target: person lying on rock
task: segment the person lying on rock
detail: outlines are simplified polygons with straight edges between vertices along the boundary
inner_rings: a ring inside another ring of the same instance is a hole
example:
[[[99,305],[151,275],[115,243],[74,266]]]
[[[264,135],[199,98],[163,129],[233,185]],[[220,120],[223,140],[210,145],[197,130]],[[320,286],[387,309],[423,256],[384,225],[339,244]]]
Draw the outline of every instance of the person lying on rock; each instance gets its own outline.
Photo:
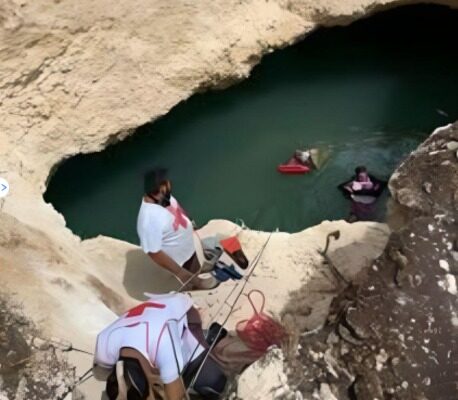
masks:
[[[181,400],[185,398],[186,391],[199,394],[203,399],[218,400],[226,385],[227,379],[222,367],[213,355],[213,351],[208,355],[209,344],[204,339],[200,316],[188,294],[176,293],[151,295],[148,301],[137,306],[128,311],[99,333],[97,337],[93,373],[97,380],[106,380],[106,394],[110,400],[125,400],[154,399]],[[219,344],[223,330],[220,326],[213,338]]]
[[[202,268],[196,254],[193,235],[193,225],[182,208],[177,201],[171,194],[171,183],[166,176],[166,169],[157,169],[146,173],[144,181],[144,194],[138,216],[137,223],[137,231],[143,251],[157,264],[175,275],[181,283],[186,284],[186,290],[201,289],[212,289],[220,283],[213,276],[203,279],[197,276],[198,273],[209,272],[213,266],[206,262]]]

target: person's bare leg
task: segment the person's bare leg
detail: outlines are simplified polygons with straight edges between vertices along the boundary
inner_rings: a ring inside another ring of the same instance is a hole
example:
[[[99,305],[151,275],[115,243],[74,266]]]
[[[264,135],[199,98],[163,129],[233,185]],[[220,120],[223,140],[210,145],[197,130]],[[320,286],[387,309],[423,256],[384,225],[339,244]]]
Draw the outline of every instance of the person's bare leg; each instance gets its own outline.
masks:
[[[219,282],[213,276],[203,279],[198,277],[197,275],[200,269],[200,265],[196,255],[195,254],[181,267],[165,253],[162,251],[155,253],[148,253],[149,255],[155,263],[167,270],[177,277],[180,282],[185,285],[185,290],[207,290],[218,286]],[[190,269],[195,270],[195,273],[185,268],[185,264],[188,264]]]
[[[191,258],[183,264],[183,268],[187,270],[193,274],[197,273],[201,268],[201,266],[197,256],[195,252],[192,257],[191,255]]]

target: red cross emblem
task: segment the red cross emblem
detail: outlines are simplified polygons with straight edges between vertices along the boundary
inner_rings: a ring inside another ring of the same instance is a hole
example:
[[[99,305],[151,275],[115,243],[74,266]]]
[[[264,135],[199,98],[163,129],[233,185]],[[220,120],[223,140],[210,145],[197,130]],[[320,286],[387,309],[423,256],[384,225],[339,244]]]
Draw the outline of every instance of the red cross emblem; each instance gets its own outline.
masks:
[[[188,223],[186,217],[186,215],[184,211],[178,203],[175,209],[171,206],[167,207],[168,211],[173,215],[175,219],[174,220],[173,227],[176,232],[181,224],[182,228],[186,228]]]
[[[164,309],[166,306],[164,304],[151,302],[145,302],[129,310],[126,315],[125,318],[129,318],[138,316],[142,315],[145,309],[147,308],[151,308]]]

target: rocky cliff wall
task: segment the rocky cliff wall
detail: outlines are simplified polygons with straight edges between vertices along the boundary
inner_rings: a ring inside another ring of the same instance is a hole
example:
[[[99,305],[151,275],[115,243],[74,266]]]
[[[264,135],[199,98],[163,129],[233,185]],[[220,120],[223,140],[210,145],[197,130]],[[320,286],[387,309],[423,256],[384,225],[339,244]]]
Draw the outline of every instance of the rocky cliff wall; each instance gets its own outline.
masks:
[[[207,3],[154,1],[119,2],[50,1],[5,0],[0,6],[0,88],[0,174],[9,181],[11,188],[8,196],[0,201],[2,215],[0,256],[4,269],[2,277],[6,285],[18,292],[37,320],[48,320],[47,327],[63,324],[54,315],[65,314],[67,299],[72,303],[80,294],[72,286],[91,291],[85,274],[98,275],[105,261],[94,261],[93,252],[87,252],[83,243],[66,228],[64,218],[41,198],[48,176],[60,161],[79,152],[97,151],[116,140],[120,140],[140,125],[164,115],[175,105],[197,91],[212,87],[220,87],[247,77],[251,69],[267,51],[293,43],[320,25],[347,23],[380,9],[397,5],[403,2],[361,0],[342,3],[335,1],[212,1]],[[98,254],[116,252],[101,239],[96,247]],[[102,286],[97,282],[97,290],[86,297],[96,303]],[[61,311],[52,315],[43,312],[51,304]],[[117,303],[126,302],[130,297],[121,290]],[[112,311],[106,309],[107,318]]]
[[[380,10],[413,1],[327,0],[312,1],[306,0],[249,0],[180,1],[176,2],[139,0],[134,2],[105,0],[94,2],[75,0],[4,0],[0,5],[0,174],[8,180],[11,187],[9,196],[0,200],[0,261],[3,288],[15,293],[23,303],[27,314],[45,331],[73,340],[81,347],[90,348],[97,330],[112,320],[114,314],[137,301],[125,273],[129,266],[145,263],[135,246],[107,238],[82,241],[66,228],[64,218],[41,198],[48,177],[62,160],[78,153],[102,150],[107,144],[125,138],[137,127],[158,118],[197,91],[224,87],[247,77],[263,54],[294,43],[319,26],[346,24]],[[434,2],[457,7],[458,1],[444,0]],[[368,226],[359,223],[352,230],[362,233]]]

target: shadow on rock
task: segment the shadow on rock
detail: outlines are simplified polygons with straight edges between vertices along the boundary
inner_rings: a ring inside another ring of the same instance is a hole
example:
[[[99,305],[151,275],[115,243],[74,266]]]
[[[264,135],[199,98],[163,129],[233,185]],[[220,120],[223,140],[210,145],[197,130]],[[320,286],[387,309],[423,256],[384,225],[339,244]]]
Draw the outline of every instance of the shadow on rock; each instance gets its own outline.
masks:
[[[175,277],[153,262],[142,250],[130,250],[126,256],[126,265],[123,280],[124,287],[130,296],[138,300],[145,300],[144,292],[155,293],[167,293],[178,289],[180,285]]]
[[[311,333],[320,328],[326,323],[332,301],[352,285],[348,284],[363,270],[367,270],[381,252],[382,246],[378,249],[374,246],[370,246],[365,241],[360,242],[352,242],[345,246],[335,248],[331,243],[330,249],[322,259],[322,263],[315,268],[314,272],[305,285],[298,290],[290,294],[290,300],[283,310],[282,319],[291,335],[291,342],[287,347],[293,358],[296,351],[297,345],[300,340],[299,336],[307,336],[307,332]],[[380,235],[386,235],[386,231],[380,230]],[[373,228],[374,233],[377,228]]]
[[[318,335],[301,341],[300,363],[307,368],[297,373],[305,373],[307,384],[300,384],[300,390],[306,392],[323,384],[329,385],[338,399],[366,399],[371,397],[401,399],[455,399],[458,377],[455,363],[458,346],[454,319],[456,314],[456,283],[453,271],[453,257],[451,251],[456,232],[456,223],[452,221],[442,221],[429,217],[416,219],[410,226],[401,232],[393,234],[385,252],[369,271],[358,278],[359,283],[346,290],[333,302],[325,330]]]

